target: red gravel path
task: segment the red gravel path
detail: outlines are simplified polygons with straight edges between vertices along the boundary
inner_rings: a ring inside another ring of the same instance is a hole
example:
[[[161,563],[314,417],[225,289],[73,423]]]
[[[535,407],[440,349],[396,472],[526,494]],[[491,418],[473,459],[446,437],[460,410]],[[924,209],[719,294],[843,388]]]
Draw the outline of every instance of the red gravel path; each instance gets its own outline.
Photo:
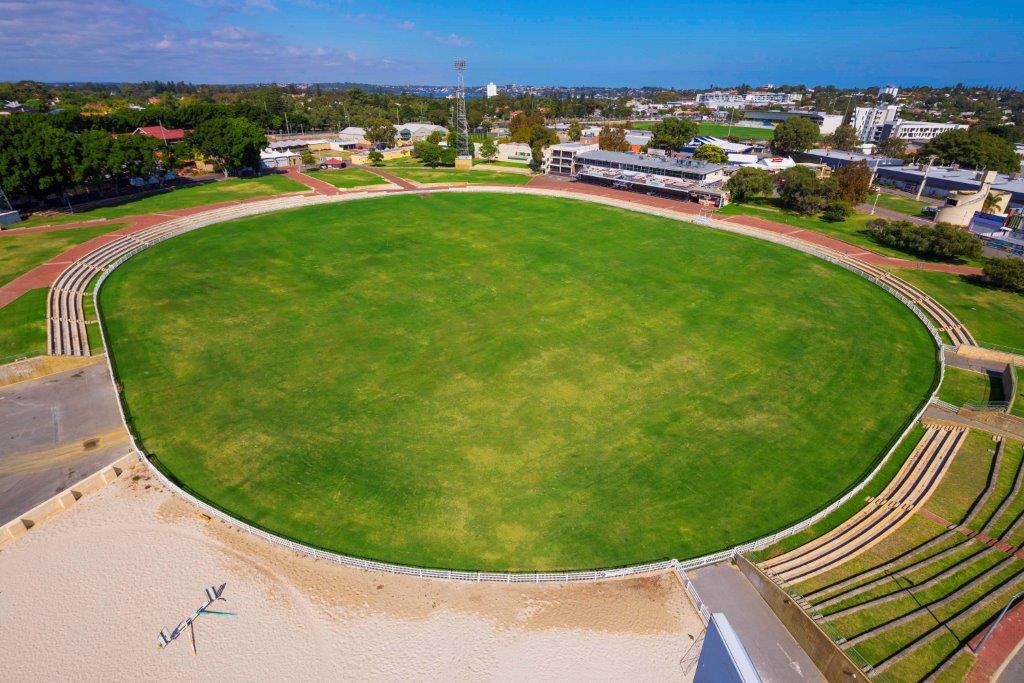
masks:
[[[948,529],[954,530],[969,538],[977,540],[1006,554],[1015,556],[1024,560],[1024,551],[1018,549],[1014,546],[976,531],[964,526],[957,525],[924,508],[919,508],[916,513]]]
[[[995,675],[1004,662],[1012,656],[1017,646],[1024,638],[1024,602],[1020,602],[1007,612],[1003,619],[993,631],[981,650],[977,653],[977,659],[965,678],[965,683],[988,683],[994,680]],[[967,643],[973,649],[979,644],[986,631],[982,631]]]
[[[268,197],[255,197],[250,199],[223,202],[185,209],[114,219],[108,222],[127,223],[125,227],[80,244],[27,272],[0,288],[0,308],[31,289],[50,286],[68,263],[121,235],[133,233],[172,217],[193,214],[229,205],[263,200]],[[873,265],[911,268],[959,274],[980,274],[981,270],[973,267],[913,261],[886,257],[821,234],[751,216],[718,217],[722,220],[791,236],[854,256]],[[584,195],[607,197],[690,216],[708,212],[708,208],[696,204],[582,183],[541,175],[530,179],[528,187],[559,190]],[[365,168],[404,190],[425,191],[466,186],[466,183],[443,185],[420,186],[377,167],[366,166]],[[318,194],[335,195],[342,193],[337,187],[289,168],[285,174]],[[71,229],[88,225],[102,225],[105,221],[91,220],[81,222],[0,232],[0,238],[12,238],[20,235]]]

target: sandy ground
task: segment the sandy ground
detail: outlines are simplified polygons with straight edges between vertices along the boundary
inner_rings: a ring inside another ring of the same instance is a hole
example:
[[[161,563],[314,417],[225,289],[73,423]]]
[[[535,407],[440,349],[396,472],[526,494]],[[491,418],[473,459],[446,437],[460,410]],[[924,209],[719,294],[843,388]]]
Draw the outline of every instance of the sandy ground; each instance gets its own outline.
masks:
[[[136,465],[115,483],[0,549],[0,644],[5,682],[81,678],[265,680],[291,678],[430,679],[488,679],[689,680],[703,626],[672,574],[591,584],[565,585],[469,584],[415,579],[349,569],[291,553],[206,517],[156,484]],[[204,587],[227,581],[226,602],[216,608],[236,611],[238,616],[203,616],[197,623],[198,657],[193,657],[185,636],[162,651],[155,647],[160,628],[171,628],[204,602]]]

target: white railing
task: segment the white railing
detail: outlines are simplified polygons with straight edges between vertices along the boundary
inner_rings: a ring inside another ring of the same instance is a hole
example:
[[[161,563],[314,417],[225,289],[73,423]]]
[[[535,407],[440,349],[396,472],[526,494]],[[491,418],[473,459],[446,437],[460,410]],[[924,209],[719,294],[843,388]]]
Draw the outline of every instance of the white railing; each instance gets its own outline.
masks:
[[[296,542],[266,531],[226,513],[191,494],[167,477],[145,454],[128,424],[121,392],[117,391],[119,411],[133,446],[140,459],[164,486],[211,516],[277,545],[314,557],[357,568],[433,579],[500,582],[570,582],[603,580],[675,568],[684,571],[728,560],[739,554],[761,550],[810,527],[828,516],[862,490],[881,470],[921,417],[928,404],[937,400],[938,383],[932,393],[877,465],[864,479],[826,507],[802,521],[768,536],[721,551],[685,560],[668,559],[616,568],[558,572],[485,572],[428,568],[377,561],[331,552]],[[699,221],[705,225],[794,248],[840,266],[865,278],[886,291],[910,308],[931,333],[936,345],[941,380],[944,375],[943,342],[931,321],[915,304],[887,284],[857,266],[856,261],[848,257],[838,257],[827,251],[792,238],[707,218]],[[490,192],[554,196],[605,204],[688,222],[696,218],[592,195],[581,195],[563,191],[513,187],[467,187],[431,190],[437,192]],[[200,213],[177,231],[167,232],[121,256],[104,267],[93,291],[94,305],[105,350],[107,367],[113,384],[117,387],[99,301],[100,288],[111,272],[130,258],[149,247],[172,237],[234,216],[204,222]],[[386,194],[338,195],[321,198],[312,203],[392,196],[406,192],[394,192]],[[421,193],[425,189],[419,188],[407,193]]]

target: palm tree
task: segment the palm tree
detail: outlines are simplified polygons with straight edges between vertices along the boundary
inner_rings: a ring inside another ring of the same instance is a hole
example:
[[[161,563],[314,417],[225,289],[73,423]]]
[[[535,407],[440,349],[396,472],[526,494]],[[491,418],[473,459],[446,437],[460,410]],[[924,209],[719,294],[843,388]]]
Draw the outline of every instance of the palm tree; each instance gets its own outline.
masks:
[[[1000,203],[1000,197],[990,191],[984,199],[982,211],[988,213],[992,210],[997,208]]]

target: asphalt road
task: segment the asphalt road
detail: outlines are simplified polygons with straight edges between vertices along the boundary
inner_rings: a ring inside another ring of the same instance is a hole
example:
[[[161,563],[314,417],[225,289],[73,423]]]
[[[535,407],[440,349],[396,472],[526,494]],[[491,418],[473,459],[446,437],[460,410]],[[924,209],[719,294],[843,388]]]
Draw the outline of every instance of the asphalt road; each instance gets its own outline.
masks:
[[[821,681],[825,680],[808,656],[800,647],[757,592],[737,569],[728,563],[720,563],[688,573],[700,596],[711,612],[724,613],[746,649],[759,675],[765,683],[797,681]]]
[[[0,388],[0,523],[6,523],[62,490],[116,460],[131,450],[121,422],[114,393],[105,364],[99,362],[85,367]]]

